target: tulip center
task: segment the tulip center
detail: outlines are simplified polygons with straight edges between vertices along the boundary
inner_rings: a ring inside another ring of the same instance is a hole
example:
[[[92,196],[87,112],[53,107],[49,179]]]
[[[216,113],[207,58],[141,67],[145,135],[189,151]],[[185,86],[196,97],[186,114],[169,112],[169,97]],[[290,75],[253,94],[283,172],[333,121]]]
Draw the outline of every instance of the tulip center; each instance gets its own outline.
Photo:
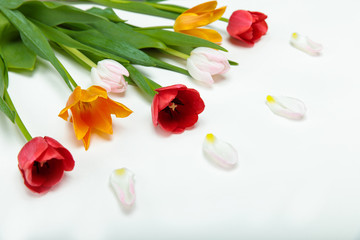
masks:
[[[84,111],[86,111],[92,107],[91,103],[85,102],[80,102],[79,104],[79,108]]]
[[[46,168],[50,168],[50,164],[49,166],[48,162],[41,162],[35,161],[33,165],[33,167],[37,170],[35,171],[39,174],[41,170],[45,165]]]
[[[171,102],[168,106],[172,111],[176,111],[175,110],[178,105],[177,105],[173,102]]]

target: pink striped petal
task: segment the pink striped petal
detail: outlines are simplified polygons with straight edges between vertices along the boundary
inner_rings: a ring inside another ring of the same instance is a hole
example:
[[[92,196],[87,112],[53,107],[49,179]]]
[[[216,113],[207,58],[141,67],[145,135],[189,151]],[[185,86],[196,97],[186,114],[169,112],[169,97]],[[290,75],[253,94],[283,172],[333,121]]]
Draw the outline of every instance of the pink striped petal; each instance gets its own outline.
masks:
[[[126,168],[120,168],[122,169],[117,169],[113,171],[110,177],[110,183],[119,201],[125,206],[131,206],[134,204],[136,197],[134,187],[134,173],[128,169]]]
[[[311,40],[308,37],[304,36],[303,36],[297,33],[293,33],[291,38],[290,40],[290,44],[296,48],[312,56],[316,56],[320,55],[323,48],[322,45]]]
[[[294,98],[289,97],[281,96],[276,97],[268,95],[266,99],[266,103],[272,112],[278,115],[286,118],[295,120],[299,120],[303,118],[306,112],[306,107],[304,103],[301,100]]]
[[[210,133],[206,135],[206,136],[203,143],[203,150],[205,154],[206,157],[211,161],[224,168],[229,168],[233,167],[237,164],[238,160],[238,156],[237,152],[233,146],[226,142],[221,140],[216,137],[211,133]]]

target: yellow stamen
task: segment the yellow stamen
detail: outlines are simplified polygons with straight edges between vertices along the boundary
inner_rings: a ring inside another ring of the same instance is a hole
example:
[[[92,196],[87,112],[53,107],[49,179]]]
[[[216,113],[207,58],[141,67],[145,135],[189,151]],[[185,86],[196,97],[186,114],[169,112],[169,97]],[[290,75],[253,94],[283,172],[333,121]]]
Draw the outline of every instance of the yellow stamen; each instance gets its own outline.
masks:
[[[116,169],[115,172],[116,175],[124,175],[126,171],[124,168],[120,168],[122,169]]]
[[[269,103],[274,103],[275,101],[275,99],[270,95],[268,95],[266,99]]]
[[[292,38],[297,39],[298,38],[298,34],[294,32],[292,35]]]
[[[175,110],[177,106],[174,102],[171,102],[168,107],[174,111],[175,111]]]
[[[212,133],[210,133],[206,135],[206,140],[211,143],[214,143],[216,138]]]

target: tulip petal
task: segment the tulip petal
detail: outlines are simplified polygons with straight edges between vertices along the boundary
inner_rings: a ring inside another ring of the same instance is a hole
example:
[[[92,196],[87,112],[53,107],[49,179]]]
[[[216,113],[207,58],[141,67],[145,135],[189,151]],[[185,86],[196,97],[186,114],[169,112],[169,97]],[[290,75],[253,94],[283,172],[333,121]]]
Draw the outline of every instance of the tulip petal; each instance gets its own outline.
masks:
[[[112,91],[111,90],[111,88],[110,84],[107,83],[101,80],[100,75],[97,68],[93,67],[91,70],[91,79],[94,85],[98,85],[102,87],[108,92]]]
[[[184,13],[179,16],[176,20],[174,24],[174,30],[177,31],[193,29],[199,27],[205,26],[221,18],[221,17],[224,13],[226,9],[226,7],[221,7],[221,8],[211,11],[207,12],[191,13]]]
[[[110,183],[119,201],[125,206],[132,206],[135,201],[136,197],[134,187],[134,173],[128,169],[126,168],[120,168],[122,169],[117,169],[113,171],[110,177]]]
[[[193,13],[202,12],[211,11],[215,9],[217,5],[217,1],[209,1],[195,6],[185,11],[184,13]]]
[[[194,29],[186,30],[182,30],[179,32],[189,35],[194,36],[200,38],[216,43],[221,43],[222,41],[222,37],[216,30],[210,29],[203,29],[198,28]]]
[[[126,91],[127,85],[128,85],[123,76],[129,76],[129,73],[125,67],[119,63],[110,59],[106,59],[98,62],[97,67],[93,67],[91,70],[91,78],[94,84],[105,88],[107,92],[120,93]]]
[[[323,47],[322,46],[322,45],[311,40],[307,37],[296,33],[293,33],[290,40],[290,44],[294,47],[312,56],[316,56],[320,55]]]
[[[235,166],[238,161],[238,156],[237,152],[233,147],[233,146],[228,143],[221,140],[214,136],[214,135],[210,133],[206,135],[206,136],[203,143],[203,150],[207,158],[215,163],[220,166],[226,168],[230,168]]]
[[[189,73],[193,78],[197,80],[205,83],[210,84],[214,83],[214,81],[210,73],[208,72],[202,71],[195,65],[194,61],[189,58],[187,61],[187,69]]]
[[[50,146],[56,149],[63,157],[64,172],[65,171],[69,171],[73,170],[75,163],[73,158],[70,152],[65,148],[59,142],[54,139],[50,137],[45,136],[44,138]]]
[[[304,103],[301,100],[294,98],[282,96],[276,97],[268,95],[266,99],[266,103],[272,112],[278,115],[289,119],[298,120],[302,119],[304,116],[306,111],[306,107]]]
[[[253,18],[250,12],[243,10],[238,10],[234,12],[233,13],[229,19],[229,23],[227,27],[227,31],[228,31],[230,35],[234,37],[239,35],[249,30],[253,22]]]

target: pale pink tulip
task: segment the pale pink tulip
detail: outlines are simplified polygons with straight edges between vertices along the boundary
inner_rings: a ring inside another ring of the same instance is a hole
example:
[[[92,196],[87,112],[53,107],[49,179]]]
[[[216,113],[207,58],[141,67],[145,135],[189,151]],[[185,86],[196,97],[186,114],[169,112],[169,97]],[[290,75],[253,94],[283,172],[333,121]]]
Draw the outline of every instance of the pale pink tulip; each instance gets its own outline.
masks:
[[[126,91],[127,83],[124,77],[125,76],[129,77],[129,73],[125,67],[119,63],[115,61],[110,59],[106,59],[98,62],[97,67],[93,67],[91,70],[91,77],[94,84],[103,87],[107,92],[120,93]]]
[[[220,51],[210,48],[202,47],[198,47],[192,51],[190,56],[187,60],[187,69],[191,76],[196,80],[210,84],[212,84],[214,81],[212,76],[214,75],[226,73],[230,69],[230,65],[225,55]]]

